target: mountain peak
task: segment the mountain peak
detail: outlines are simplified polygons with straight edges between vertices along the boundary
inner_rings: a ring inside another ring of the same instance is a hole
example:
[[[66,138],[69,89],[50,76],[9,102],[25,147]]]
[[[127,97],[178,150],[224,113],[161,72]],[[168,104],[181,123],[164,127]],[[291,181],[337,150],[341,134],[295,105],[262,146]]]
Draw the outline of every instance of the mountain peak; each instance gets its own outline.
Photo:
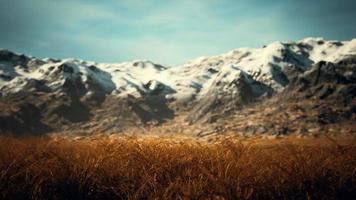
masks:
[[[178,67],[168,67],[146,60],[138,60],[122,63],[99,63],[75,59],[38,59],[4,50],[0,51],[0,89],[1,97],[15,102],[27,100],[45,106],[50,105],[61,111],[42,112],[52,116],[53,112],[62,112],[74,114],[69,109],[75,110],[78,106],[84,110],[96,109],[95,105],[119,106],[119,110],[136,113],[134,118],[138,117],[144,121],[156,120],[157,123],[168,120],[164,118],[172,118],[172,108],[192,110],[197,113],[189,118],[192,122],[216,112],[223,110],[227,113],[243,107],[256,101],[262,97],[281,92],[302,73],[316,63],[323,61],[334,63],[356,55],[356,40],[346,42],[330,41],[319,38],[307,38],[297,42],[274,42],[262,48],[239,48],[221,55],[198,58]],[[115,109],[106,111],[112,113]],[[59,109],[55,107],[61,105]],[[121,103],[117,105],[116,101]],[[120,107],[123,104],[125,108]]]

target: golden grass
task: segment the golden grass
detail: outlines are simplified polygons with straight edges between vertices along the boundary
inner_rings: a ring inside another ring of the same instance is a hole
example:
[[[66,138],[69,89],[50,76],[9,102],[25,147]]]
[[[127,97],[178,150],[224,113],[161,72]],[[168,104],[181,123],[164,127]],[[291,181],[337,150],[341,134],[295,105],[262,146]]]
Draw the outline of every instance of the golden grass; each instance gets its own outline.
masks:
[[[342,141],[327,139],[250,140],[243,143],[237,139],[228,139],[213,143],[206,143],[188,139],[166,138],[152,138],[108,137],[81,140],[38,138],[22,138],[0,137],[0,185],[1,199],[349,199],[355,198],[356,192],[356,140]]]

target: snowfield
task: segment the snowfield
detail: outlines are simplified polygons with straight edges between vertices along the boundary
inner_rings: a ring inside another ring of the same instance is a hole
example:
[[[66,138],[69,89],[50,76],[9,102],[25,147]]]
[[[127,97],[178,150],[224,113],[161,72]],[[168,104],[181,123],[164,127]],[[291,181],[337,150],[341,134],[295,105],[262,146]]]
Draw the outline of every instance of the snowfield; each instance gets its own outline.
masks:
[[[356,39],[349,41],[330,41],[319,38],[308,38],[295,42],[274,42],[261,48],[240,48],[221,55],[197,58],[181,66],[169,67],[145,60],[137,60],[121,63],[99,63],[75,59],[55,59],[51,58],[39,59],[5,50],[0,51],[0,130],[21,134],[30,133],[48,133],[52,132],[89,134],[96,133],[114,133],[143,130],[149,127],[157,127],[158,131],[166,132],[170,130],[177,132],[197,135],[197,136],[232,132],[246,136],[268,132],[273,135],[299,134],[312,134],[319,128],[329,129],[329,125],[334,125],[347,132],[353,132],[356,109],[355,95],[356,91]]]
[[[289,83],[283,71],[290,67],[305,68],[322,60],[334,62],[356,54],[356,39],[342,42],[325,40],[321,38],[306,38],[296,42],[275,42],[260,48],[240,48],[218,56],[204,57],[192,60],[181,66],[167,67],[148,61],[135,61],[116,64],[108,63],[98,63],[72,59],[57,60],[48,58],[40,60],[35,58],[19,54],[13,54],[5,50],[0,51],[0,89],[2,93],[15,93],[22,90],[32,80],[37,80],[53,91],[60,91],[63,85],[70,80],[80,82],[85,89],[85,95],[91,95],[94,89],[99,89],[106,94],[117,95],[141,95],[152,93],[163,95],[167,99],[171,99],[182,102],[203,98],[212,87],[217,87],[217,82],[231,82],[240,77],[241,73],[249,75],[253,79],[276,91],[282,90]]]

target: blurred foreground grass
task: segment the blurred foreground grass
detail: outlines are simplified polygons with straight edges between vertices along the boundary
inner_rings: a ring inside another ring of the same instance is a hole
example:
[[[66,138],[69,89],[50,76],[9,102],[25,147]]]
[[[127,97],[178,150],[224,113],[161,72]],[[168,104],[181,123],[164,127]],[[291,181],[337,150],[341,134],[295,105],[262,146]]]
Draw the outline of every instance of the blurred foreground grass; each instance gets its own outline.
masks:
[[[101,137],[77,140],[60,138],[24,138],[0,137],[0,199],[7,199],[356,199],[356,139],[341,140],[328,138],[310,139],[300,139],[294,138],[273,140],[253,139],[246,141],[230,138],[211,143],[202,142],[192,139],[173,137],[159,138],[141,137]]]

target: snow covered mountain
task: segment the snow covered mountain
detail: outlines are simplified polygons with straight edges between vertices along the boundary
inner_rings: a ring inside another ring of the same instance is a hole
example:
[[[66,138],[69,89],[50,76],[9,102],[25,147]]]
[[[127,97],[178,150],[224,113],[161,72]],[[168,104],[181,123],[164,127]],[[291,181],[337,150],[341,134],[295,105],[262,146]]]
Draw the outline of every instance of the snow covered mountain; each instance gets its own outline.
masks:
[[[16,54],[5,50],[0,50],[0,82],[1,92],[14,92],[19,91],[31,80],[43,81],[50,89],[57,90],[68,80],[81,79],[86,90],[86,95],[91,95],[91,83],[101,88],[105,93],[118,95],[149,92],[160,84],[171,89],[165,93],[173,93],[166,98],[174,97],[179,100],[190,100],[195,97],[202,97],[206,91],[210,89],[212,83],[219,77],[219,73],[228,73],[230,78],[234,75],[239,76],[240,71],[250,75],[253,79],[271,87],[275,90],[283,89],[288,83],[288,79],[284,73],[287,68],[295,67],[304,69],[317,62],[324,61],[335,62],[356,54],[356,39],[347,42],[327,41],[320,38],[307,38],[300,41],[287,43],[275,42],[259,49],[247,48],[240,48],[219,56],[203,57],[193,60],[182,66],[174,67],[167,67],[147,61],[135,61],[116,64],[104,64],[72,59],[57,60],[48,58],[41,60],[20,54]],[[150,82],[155,82],[149,87],[144,87]]]
[[[118,120],[117,124],[122,124],[122,119],[113,110],[107,108],[119,103],[125,107],[119,109],[136,113],[132,120],[140,120],[144,123],[154,120],[157,124],[174,118],[173,114],[179,110],[188,111],[194,111],[186,118],[191,122],[196,122],[208,114],[223,110],[227,112],[233,111],[264,97],[283,91],[297,76],[307,70],[314,64],[323,61],[336,63],[340,61],[356,55],[356,39],[349,41],[330,41],[319,38],[308,38],[295,42],[275,42],[260,48],[240,48],[219,56],[203,57],[190,61],[182,66],[170,67],[164,66],[148,61],[135,61],[116,64],[108,63],[99,63],[73,59],[40,59],[0,49],[0,95],[2,104],[14,104],[18,107],[25,103],[30,103],[34,105],[40,114],[39,120],[48,125],[54,121],[61,121],[55,129],[78,122],[83,123],[91,119],[99,120],[98,115],[106,116]],[[82,120],[75,120],[83,115],[88,115]],[[88,110],[86,114],[77,115],[84,110]],[[52,118],[52,121],[45,121]],[[63,109],[64,104],[67,108]]]

